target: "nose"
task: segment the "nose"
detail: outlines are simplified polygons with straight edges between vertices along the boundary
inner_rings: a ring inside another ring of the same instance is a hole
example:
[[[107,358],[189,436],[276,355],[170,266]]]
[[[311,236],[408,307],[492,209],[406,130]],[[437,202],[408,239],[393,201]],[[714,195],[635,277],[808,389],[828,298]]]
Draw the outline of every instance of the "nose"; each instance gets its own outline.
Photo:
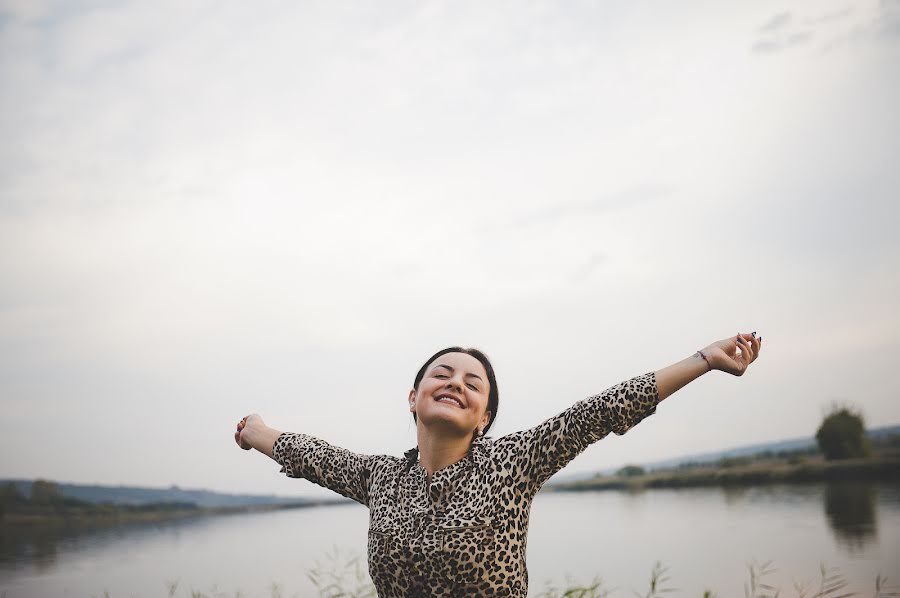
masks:
[[[458,393],[462,393],[463,385],[462,379],[458,376],[454,376],[454,377],[448,380],[446,385],[448,389],[454,390]]]

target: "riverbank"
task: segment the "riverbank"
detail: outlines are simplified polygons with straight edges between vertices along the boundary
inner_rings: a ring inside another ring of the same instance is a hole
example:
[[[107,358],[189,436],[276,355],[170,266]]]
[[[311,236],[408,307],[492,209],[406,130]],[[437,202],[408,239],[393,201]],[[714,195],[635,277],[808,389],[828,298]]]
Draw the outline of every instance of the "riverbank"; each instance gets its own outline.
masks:
[[[336,500],[309,501],[271,505],[260,505],[229,507],[200,507],[190,504],[113,505],[84,503],[68,499],[63,503],[48,505],[21,505],[0,515],[0,528],[13,527],[62,527],[69,528],[125,525],[135,523],[148,523],[220,515],[255,513],[350,503],[348,501]]]
[[[820,482],[825,481],[900,481],[900,457],[892,456],[835,461],[813,460],[795,464],[782,462],[766,463],[754,463],[742,466],[724,467],[700,467],[687,470],[674,470],[652,471],[642,475],[628,476],[604,476],[567,483],[548,485],[545,490],[554,491],[636,490],[655,488],[675,488],[721,486],[745,486],[767,484]]]

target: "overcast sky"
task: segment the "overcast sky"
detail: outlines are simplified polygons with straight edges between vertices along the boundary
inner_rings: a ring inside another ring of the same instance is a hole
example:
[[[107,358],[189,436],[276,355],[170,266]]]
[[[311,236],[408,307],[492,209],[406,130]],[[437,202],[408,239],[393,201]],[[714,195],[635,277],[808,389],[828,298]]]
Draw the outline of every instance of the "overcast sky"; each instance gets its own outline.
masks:
[[[624,379],[665,366],[722,337],[755,330],[765,336],[765,352],[743,378],[713,372],[680,391],[625,436],[602,439],[565,469],[572,473],[812,434],[832,401],[861,408],[870,427],[900,424],[900,234],[900,1],[826,1],[404,2],[0,1],[0,477],[40,477],[68,482],[204,488],[232,492],[306,494],[312,485],[280,476],[276,462],[236,448],[232,434],[239,418],[255,411],[276,429],[313,434],[355,451],[399,455],[417,442],[405,400],[414,375],[430,353],[454,343],[482,348],[495,363],[501,400],[494,436],[529,427]]]

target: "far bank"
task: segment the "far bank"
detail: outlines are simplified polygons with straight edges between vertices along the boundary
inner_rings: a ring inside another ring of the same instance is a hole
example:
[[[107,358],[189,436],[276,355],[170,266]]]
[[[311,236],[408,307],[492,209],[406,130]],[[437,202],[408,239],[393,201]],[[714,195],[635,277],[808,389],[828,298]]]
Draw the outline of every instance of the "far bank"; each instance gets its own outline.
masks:
[[[546,489],[552,491],[625,490],[635,490],[657,488],[680,488],[710,486],[733,486],[788,483],[803,483],[829,481],[869,481],[900,482],[900,457],[890,456],[836,461],[812,460],[797,464],[783,463],[754,463],[742,466],[724,467],[707,467],[684,470],[653,471],[642,475],[624,476],[602,476],[586,480],[550,485]]]

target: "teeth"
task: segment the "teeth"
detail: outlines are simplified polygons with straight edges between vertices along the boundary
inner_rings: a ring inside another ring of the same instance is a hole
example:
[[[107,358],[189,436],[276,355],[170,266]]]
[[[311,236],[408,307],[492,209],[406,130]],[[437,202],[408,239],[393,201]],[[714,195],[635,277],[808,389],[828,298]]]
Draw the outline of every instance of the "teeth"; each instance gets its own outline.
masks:
[[[447,397],[441,397],[437,399],[440,402],[447,402],[455,405],[461,408],[462,406],[459,402],[454,399]]]

